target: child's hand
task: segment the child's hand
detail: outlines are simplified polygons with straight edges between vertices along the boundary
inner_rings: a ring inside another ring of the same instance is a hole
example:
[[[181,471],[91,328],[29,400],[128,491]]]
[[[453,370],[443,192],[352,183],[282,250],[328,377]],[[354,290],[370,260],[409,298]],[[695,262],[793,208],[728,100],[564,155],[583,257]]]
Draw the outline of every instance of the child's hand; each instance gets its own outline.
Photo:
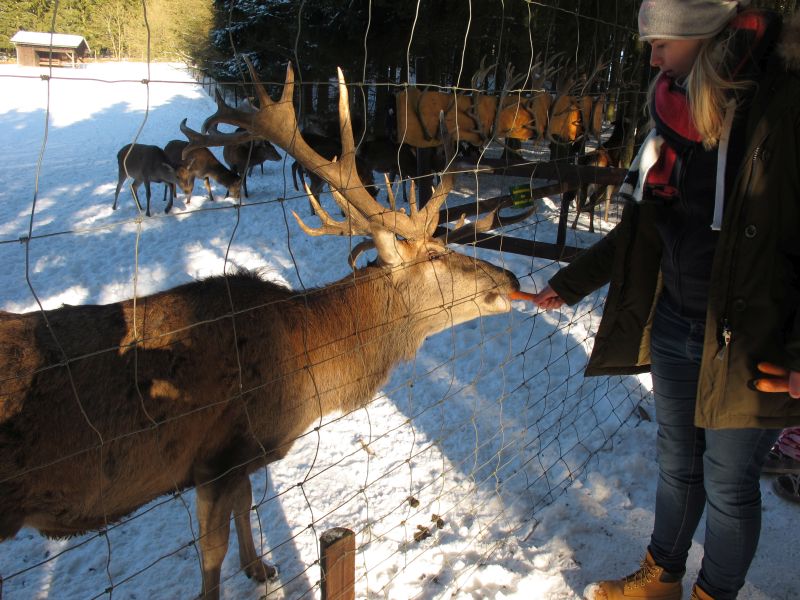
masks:
[[[767,362],[759,362],[757,368],[761,373],[772,376],[767,378],[761,378],[753,380],[753,386],[759,391],[771,393],[788,393],[793,398],[800,399],[800,372],[794,371],[790,371],[777,365]]]

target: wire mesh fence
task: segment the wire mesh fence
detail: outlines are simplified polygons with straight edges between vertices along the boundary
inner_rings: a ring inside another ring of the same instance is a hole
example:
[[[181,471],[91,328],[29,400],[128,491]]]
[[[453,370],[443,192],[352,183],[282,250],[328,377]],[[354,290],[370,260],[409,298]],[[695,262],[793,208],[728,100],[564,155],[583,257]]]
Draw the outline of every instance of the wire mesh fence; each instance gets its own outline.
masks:
[[[263,107],[243,69],[239,80],[227,81],[181,64],[89,62],[76,70],[1,66],[5,97],[0,121],[7,132],[0,243],[3,264],[2,329],[9,342],[3,352],[0,495],[3,544],[0,568],[3,597],[188,597],[205,587],[209,597],[316,597],[320,592],[318,539],[330,527],[347,526],[355,532],[357,597],[426,598],[495,593],[485,577],[487,566],[527,569],[513,554],[534,533],[541,510],[556,501],[639,412],[650,393],[646,377],[583,378],[583,372],[602,310],[603,289],[572,308],[548,315],[516,301],[491,317],[473,275],[471,296],[455,297],[442,257],[406,260],[391,272],[371,265],[352,271],[346,262],[360,238],[306,235],[291,213],[315,225],[305,192],[296,188],[288,152],[250,174],[250,197],[223,198],[225,186],[211,179],[217,200],[189,192],[168,214],[155,181],[150,218],[117,183],[117,152],[128,143],[163,145],[181,137],[180,121],[197,130],[215,112],[214,91],[242,111]],[[347,72],[358,145],[386,135],[386,98],[414,89],[499,98],[562,98],[605,97],[596,134],[561,137],[533,124],[512,144],[492,122],[451,171],[456,178],[445,206],[481,202],[560,181],[535,169],[544,162],[567,169],[603,145],[623,162],[633,143],[647,72],[638,55],[630,59],[633,3],[616,2],[616,10],[590,10],[579,2],[526,2],[527,22],[498,30],[508,37],[549,22],[546,44],[527,39],[530,86],[523,78],[510,88],[499,36],[492,74],[474,87],[464,59],[470,39],[457,24],[439,24],[462,42],[449,51],[452,70],[425,78],[425,60],[411,60],[416,20],[408,21],[409,47],[393,82],[365,78],[366,67]],[[536,209],[528,219],[488,233],[503,238],[586,248],[615,226],[621,206],[612,201],[593,223],[571,209],[566,229],[562,194],[555,193],[502,210]],[[304,134],[329,133],[339,85],[302,77],[305,2],[290,4],[296,21],[297,103]],[[456,249],[472,265],[489,263],[512,272],[524,290],[539,290],[560,265],[550,259],[465,245]],[[389,279],[402,287],[400,308],[427,311],[442,323],[419,330],[423,316],[398,310],[374,290]],[[486,170],[487,163],[509,159],[530,169],[528,177]],[[573,51],[588,46],[583,63],[567,61],[548,73],[548,58]],[[209,559],[231,545],[218,581]],[[326,188],[319,201],[339,221],[339,208]],[[437,285],[425,288],[418,273],[429,263]],[[411,177],[421,188],[444,167]],[[267,78],[265,87],[275,99],[284,82]],[[246,3],[226,5],[228,25]],[[378,202],[388,206],[388,193],[378,180]],[[232,61],[247,50],[230,43]],[[592,82],[583,72],[604,64]],[[53,24],[57,30],[59,2],[53,3]],[[610,40],[619,45],[601,61]],[[111,210],[116,185],[120,208]],[[238,544],[227,538],[233,522]],[[36,528],[59,539],[39,538]],[[583,38],[582,24],[596,33]]]

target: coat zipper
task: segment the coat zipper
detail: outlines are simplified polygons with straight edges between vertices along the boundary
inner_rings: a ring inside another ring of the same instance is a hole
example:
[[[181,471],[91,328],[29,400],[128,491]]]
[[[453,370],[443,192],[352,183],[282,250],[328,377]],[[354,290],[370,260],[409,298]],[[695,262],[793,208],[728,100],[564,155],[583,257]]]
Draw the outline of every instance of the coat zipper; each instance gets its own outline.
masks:
[[[728,279],[728,286],[726,291],[725,308],[720,322],[723,345],[716,354],[716,358],[720,360],[724,359],[726,355],[732,339],[732,330],[729,323],[728,316],[730,309],[730,299],[733,279],[735,271],[734,267],[738,252],[739,244],[736,244],[730,265]],[[756,146],[751,159],[750,173],[748,175],[748,181],[744,197],[749,196],[755,169],[755,164],[761,153],[763,141]]]
[[[730,328],[729,323],[727,318],[722,318],[722,333],[723,345],[718,352],[716,356],[717,360],[723,360],[726,354],[732,338],[732,332]]]

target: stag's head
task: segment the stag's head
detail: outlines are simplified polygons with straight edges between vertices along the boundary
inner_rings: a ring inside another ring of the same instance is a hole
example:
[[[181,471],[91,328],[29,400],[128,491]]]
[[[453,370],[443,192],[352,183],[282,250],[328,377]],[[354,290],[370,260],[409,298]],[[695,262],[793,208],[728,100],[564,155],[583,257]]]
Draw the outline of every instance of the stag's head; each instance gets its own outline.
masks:
[[[338,70],[339,86],[339,113],[342,154],[332,161],[315,152],[304,140],[298,128],[293,103],[294,81],[293,70],[289,64],[280,100],[272,101],[249,63],[261,107],[255,112],[232,108],[217,94],[217,112],[203,122],[203,134],[183,129],[192,142],[184,151],[184,156],[197,147],[226,145],[264,138],[283,149],[304,167],[328,183],[333,197],[344,215],[341,221],[333,218],[306,187],[307,194],[321,225],[311,228],[293,211],[294,216],[303,230],[311,236],[330,235],[367,236],[366,240],[355,245],[349,257],[352,267],[361,253],[373,247],[377,252],[376,264],[391,281],[409,307],[409,314],[423,324],[426,334],[431,334],[456,324],[481,316],[503,313],[510,310],[512,297],[519,289],[519,283],[512,273],[482,260],[452,251],[446,244],[499,225],[496,211],[467,226],[462,219],[455,229],[448,229],[444,235],[434,236],[439,220],[439,212],[452,186],[452,175],[444,173],[426,206],[418,209],[412,184],[408,213],[398,208],[387,180],[389,207],[382,205],[367,190],[357,171],[355,146],[350,117],[348,92],[341,69]],[[243,128],[235,133],[221,133],[216,129],[219,122]]]
[[[242,178],[237,176],[229,181],[226,188],[226,197],[230,197],[239,200],[241,196]]]
[[[190,197],[193,191],[195,178],[191,170],[186,164],[181,164],[176,169],[176,173],[178,181],[178,187],[183,191],[187,198]]]

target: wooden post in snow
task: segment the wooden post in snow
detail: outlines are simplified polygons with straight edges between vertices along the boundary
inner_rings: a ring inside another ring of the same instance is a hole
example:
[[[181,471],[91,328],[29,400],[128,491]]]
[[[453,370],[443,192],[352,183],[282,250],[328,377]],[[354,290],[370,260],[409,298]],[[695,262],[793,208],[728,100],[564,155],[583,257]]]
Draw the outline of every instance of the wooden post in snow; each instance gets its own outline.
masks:
[[[325,531],[320,537],[321,571],[321,600],[354,600],[355,596],[354,588],[355,580],[355,537],[353,531],[342,527],[337,527]]]

